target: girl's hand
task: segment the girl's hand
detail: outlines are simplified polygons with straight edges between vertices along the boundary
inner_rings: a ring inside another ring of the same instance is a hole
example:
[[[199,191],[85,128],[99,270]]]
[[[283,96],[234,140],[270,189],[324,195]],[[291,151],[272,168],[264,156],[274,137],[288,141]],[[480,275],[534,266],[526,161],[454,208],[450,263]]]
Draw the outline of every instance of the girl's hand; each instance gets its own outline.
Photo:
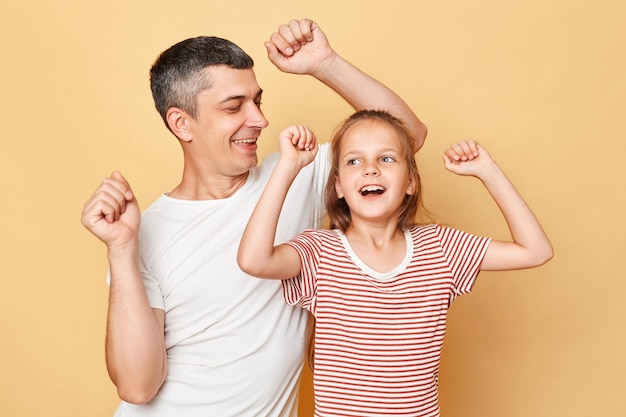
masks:
[[[445,168],[451,172],[461,175],[468,175],[475,176],[480,178],[485,173],[485,169],[494,163],[491,157],[485,149],[478,143],[472,140],[464,140],[454,144],[444,152],[443,158]]]
[[[314,160],[318,150],[318,146],[316,136],[307,126],[289,126],[279,134],[280,160],[287,161],[291,161],[296,163],[298,169],[302,168]]]

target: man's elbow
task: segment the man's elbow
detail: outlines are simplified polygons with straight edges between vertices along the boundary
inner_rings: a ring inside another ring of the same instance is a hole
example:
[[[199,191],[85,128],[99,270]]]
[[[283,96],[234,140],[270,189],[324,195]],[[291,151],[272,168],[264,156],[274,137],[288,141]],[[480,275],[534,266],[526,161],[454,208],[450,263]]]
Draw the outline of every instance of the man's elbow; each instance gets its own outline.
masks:
[[[426,125],[420,122],[420,124],[417,129],[415,136],[415,152],[419,151],[421,149],[425,142],[428,131],[428,129]]]
[[[149,388],[145,388],[125,387],[122,385],[117,385],[117,391],[119,398],[125,402],[132,404],[139,405],[143,405],[149,402],[157,395],[158,389]]]
[[[138,379],[132,376],[127,375],[124,377],[110,373],[111,380],[116,387],[119,398],[125,402],[138,405],[142,405],[151,401],[157,394],[165,380],[166,372],[166,368],[163,368],[160,375],[152,375],[148,378],[144,378]]]

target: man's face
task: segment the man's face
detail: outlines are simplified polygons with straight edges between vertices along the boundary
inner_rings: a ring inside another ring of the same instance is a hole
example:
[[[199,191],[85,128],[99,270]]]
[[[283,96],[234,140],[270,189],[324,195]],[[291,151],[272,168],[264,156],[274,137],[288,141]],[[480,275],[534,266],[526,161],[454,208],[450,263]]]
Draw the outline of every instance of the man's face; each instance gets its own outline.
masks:
[[[220,65],[205,69],[211,81],[211,87],[199,93],[197,99],[198,110],[196,119],[191,122],[192,140],[189,144],[188,149],[193,159],[202,165],[201,170],[210,169],[210,174],[231,177],[240,176],[257,165],[257,141],[261,132],[268,124],[260,108],[262,91],[257,83],[253,69],[235,69]]]

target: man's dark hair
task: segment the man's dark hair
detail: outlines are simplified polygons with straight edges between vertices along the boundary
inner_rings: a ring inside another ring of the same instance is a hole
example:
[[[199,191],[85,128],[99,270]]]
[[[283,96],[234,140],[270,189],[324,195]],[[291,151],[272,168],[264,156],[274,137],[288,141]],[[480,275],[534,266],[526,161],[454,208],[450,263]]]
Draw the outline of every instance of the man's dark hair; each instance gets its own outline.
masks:
[[[211,81],[203,70],[209,66],[224,65],[236,69],[248,69],[253,67],[254,63],[251,57],[238,46],[232,42],[218,37],[208,36],[200,36],[182,41],[172,46],[160,54],[150,70],[150,84],[155,106],[167,126],[166,113],[169,108],[177,107],[190,114],[194,119],[197,115],[197,95],[202,91],[211,87]]]

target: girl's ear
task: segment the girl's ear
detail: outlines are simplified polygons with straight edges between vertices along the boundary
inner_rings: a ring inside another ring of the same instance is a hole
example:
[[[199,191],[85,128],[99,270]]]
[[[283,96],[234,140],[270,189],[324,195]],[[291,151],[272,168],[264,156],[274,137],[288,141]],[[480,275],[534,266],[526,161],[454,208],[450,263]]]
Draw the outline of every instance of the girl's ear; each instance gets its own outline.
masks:
[[[339,179],[337,175],[335,177],[335,188],[337,196],[339,199],[344,198]]]
[[[412,177],[409,178],[409,183],[407,187],[406,194],[409,195],[413,195],[416,191],[416,186],[414,181]]]
[[[185,142],[190,142],[193,138],[192,130],[191,128],[194,121],[189,114],[177,107],[172,107],[167,110],[166,116],[167,124],[176,137]]]

